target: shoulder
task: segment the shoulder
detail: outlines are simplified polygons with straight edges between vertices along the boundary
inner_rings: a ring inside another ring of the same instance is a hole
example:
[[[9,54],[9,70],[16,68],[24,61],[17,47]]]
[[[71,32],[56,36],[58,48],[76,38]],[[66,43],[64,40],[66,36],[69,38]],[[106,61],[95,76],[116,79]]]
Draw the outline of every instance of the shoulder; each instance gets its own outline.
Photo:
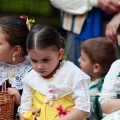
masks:
[[[38,75],[38,73],[33,69],[24,77],[23,82],[29,79],[29,80],[37,77]]]
[[[90,83],[89,79],[90,81],[90,76],[89,76],[85,73],[78,67],[72,62],[68,61],[65,61],[64,64],[65,71],[67,71],[68,75],[70,72],[74,80],[79,81],[84,80],[88,80]]]
[[[108,74],[115,75],[117,74],[120,73],[120,60],[117,60],[113,62],[109,70],[107,76]]]
[[[111,66],[113,68],[114,67],[119,68],[120,64],[120,59],[115,61],[114,61]]]
[[[116,60],[116,61],[112,63],[114,64],[112,64],[110,69],[106,75],[104,81],[103,88],[106,89],[106,88],[109,89],[107,88],[112,89],[117,89],[118,88],[119,90],[120,82],[120,60]]]

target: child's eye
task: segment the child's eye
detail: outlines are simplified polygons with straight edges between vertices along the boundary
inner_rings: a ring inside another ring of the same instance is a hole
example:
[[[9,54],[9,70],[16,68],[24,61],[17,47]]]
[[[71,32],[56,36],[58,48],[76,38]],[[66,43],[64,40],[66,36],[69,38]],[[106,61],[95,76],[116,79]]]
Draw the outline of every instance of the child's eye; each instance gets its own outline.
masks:
[[[81,55],[81,60],[84,61],[84,59]]]
[[[44,59],[43,62],[47,62],[51,59]]]
[[[31,59],[32,62],[36,63],[38,61]]]
[[[2,41],[1,43],[0,41],[0,45],[3,45]]]

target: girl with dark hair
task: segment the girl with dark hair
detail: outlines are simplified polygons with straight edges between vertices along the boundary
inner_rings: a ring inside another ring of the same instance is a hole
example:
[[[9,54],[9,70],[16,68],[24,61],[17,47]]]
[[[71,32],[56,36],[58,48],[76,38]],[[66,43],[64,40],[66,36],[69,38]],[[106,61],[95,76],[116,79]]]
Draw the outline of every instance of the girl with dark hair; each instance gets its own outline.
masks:
[[[64,40],[56,29],[50,26],[46,25],[36,25],[30,32],[28,35],[27,42],[27,47],[28,53],[30,57],[33,69],[33,70],[28,73],[23,80],[24,85],[23,92],[21,100],[21,106],[19,107],[20,117],[21,115],[21,120],[41,120],[59,120],[83,120],[88,114],[90,109],[89,94],[88,83],[90,79],[90,77],[83,72],[76,66],[71,62],[62,60],[65,45],[64,44]]]
[[[21,105],[20,104],[20,96],[22,92],[23,86],[23,84],[21,80],[31,69],[32,68],[31,65],[29,58],[27,57],[26,42],[27,36],[29,32],[29,30],[26,24],[27,18],[26,16],[8,16],[0,18],[0,85],[3,92],[4,88],[7,88],[8,93],[15,96],[15,116],[17,111],[17,106]]]

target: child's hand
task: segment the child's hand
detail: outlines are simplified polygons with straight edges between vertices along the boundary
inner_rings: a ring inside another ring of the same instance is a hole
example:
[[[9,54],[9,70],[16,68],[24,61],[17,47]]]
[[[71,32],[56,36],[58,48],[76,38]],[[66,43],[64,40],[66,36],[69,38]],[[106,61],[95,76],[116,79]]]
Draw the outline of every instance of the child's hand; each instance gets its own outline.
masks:
[[[9,96],[10,95],[14,95],[15,97],[15,103],[16,105],[20,105],[21,96],[20,95],[19,91],[15,88],[9,88],[7,89],[8,91]]]

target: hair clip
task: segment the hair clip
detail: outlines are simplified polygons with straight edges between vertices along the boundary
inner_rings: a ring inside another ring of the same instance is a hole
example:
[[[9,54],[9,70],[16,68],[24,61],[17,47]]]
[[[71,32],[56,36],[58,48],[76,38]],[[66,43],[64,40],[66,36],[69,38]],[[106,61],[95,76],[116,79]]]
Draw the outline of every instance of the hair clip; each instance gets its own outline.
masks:
[[[34,22],[35,24],[35,19],[34,18],[32,19],[28,19],[28,17],[24,15],[22,15],[19,17],[26,21],[26,24],[29,30],[30,30],[33,25]]]
[[[26,22],[26,23],[29,30],[30,30],[33,25],[34,22],[35,24],[35,19],[34,18],[32,19],[28,19],[28,16]]]
[[[20,18],[26,21],[27,20],[27,16],[25,15],[21,15]]]

